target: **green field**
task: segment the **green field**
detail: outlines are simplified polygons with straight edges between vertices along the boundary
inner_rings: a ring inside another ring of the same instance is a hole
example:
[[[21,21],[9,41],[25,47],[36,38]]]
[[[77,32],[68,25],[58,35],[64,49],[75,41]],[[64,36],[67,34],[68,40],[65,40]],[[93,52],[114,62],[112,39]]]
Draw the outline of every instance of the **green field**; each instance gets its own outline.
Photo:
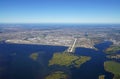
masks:
[[[114,74],[114,78],[112,79],[120,79],[120,63],[113,61],[108,61],[104,62],[104,64],[105,70]]]
[[[120,51],[120,46],[111,46],[105,50],[106,54],[110,54],[115,53],[118,51]]]
[[[98,79],[105,79],[105,75],[100,75]]]
[[[49,62],[49,66],[53,65],[57,65],[64,66],[68,67],[72,65],[75,67],[79,67],[84,63],[91,59],[90,57],[84,56],[75,56],[75,55],[64,52],[65,53],[54,53],[53,57]]]
[[[56,71],[56,72],[50,74],[44,79],[68,79],[67,73],[66,75],[64,72],[60,71]]]
[[[29,57],[34,60],[37,60],[39,55],[39,53],[32,53]]]

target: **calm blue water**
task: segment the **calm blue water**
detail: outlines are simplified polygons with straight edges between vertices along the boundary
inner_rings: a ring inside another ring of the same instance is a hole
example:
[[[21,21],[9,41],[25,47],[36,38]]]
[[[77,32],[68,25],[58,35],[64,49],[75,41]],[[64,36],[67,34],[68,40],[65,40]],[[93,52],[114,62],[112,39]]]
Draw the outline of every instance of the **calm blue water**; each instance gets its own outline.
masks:
[[[61,52],[67,49],[67,47],[60,46],[56,46],[38,45],[32,45],[14,44],[10,44],[2,43],[4,44],[0,44],[0,53],[2,56],[0,63],[1,68],[2,67],[5,67],[6,69],[4,73],[1,73],[3,76],[3,78],[1,79],[43,79],[43,75],[44,77],[50,70],[47,65],[48,65],[48,62],[51,58],[53,54],[53,53],[57,52]],[[100,75],[104,75],[107,77],[104,79],[112,79],[113,77],[114,76],[110,73],[105,71],[104,68],[103,64],[107,59],[106,60],[106,56],[103,51],[103,50],[110,46],[112,43],[108,42],[104,42],[106,43],[102,43],[94,46],[100,50],[96,51],[91,49],[81,48],[77,48],[75,52],[76,55],[81,55],[88,56],[92,57],[92,59],[84,64],[79,68],[66,69],[66,72],[68,69],[68,73],[70,71],[72,75],[69,75],[73,78],[71,79],[98,79],[99,74]],[[33,61],[33,60],[29,58],[29,55],[35,52],[39,52],[40,55],[37,61]],[[56,68],[60,70],[62,67],[60,68]],[[12,55],[15,53],[16,53],[16,55]],[[54,66],[52,69],[54,70]],[[65,70],[64,67],[63,70]]]
[[[53,46],[37,45],[30,45],[14,44],[0,44],[0,55],[1,53],[4,57],[2,59],[3,62],[0,62],[1,65],[2,63],[2,67],[5,66],[3,67],[7,66],[6,69],[7,67],[6,73],[3,79],[42,79],[42,75],[44,75],[47,71],[47,66],[48,62],[52,56],[53,54],[53,53],[57,52],[61,52],[65,50],[66,48],[67,50],[67,47],[57,46]],[[36,61],[34,61],[28,57],[33,53],[36,53],[34,52],[39,52],[40,55],[38,60]],[[11,55],[14,53],[16,53],[16,55],[14,56]]]
[[[104,61],[108,60],[106,58],[105,52],[104,54],[103,50],[104,50],[112,44],[111,42],[106,42],[102,43],[94,46],[99,49],[98,50],[98,51],[93,50],[91,49],[81,48],[77,48],[76,50],[76,54],[79,55],[88,56],[92,57],[92,59],[86,63],[82,65],[80,69],[73,69],[72,71],[73,75],[73,79],[82,79],[80,78],[85,79],[98,79],[98,76],[101,75],[105,75],[106,76],[105,79],[112,79],[113,77],[114,76],[110,73],[105,71],[104,68]],[[79,74],[79,78],[77,77]]]

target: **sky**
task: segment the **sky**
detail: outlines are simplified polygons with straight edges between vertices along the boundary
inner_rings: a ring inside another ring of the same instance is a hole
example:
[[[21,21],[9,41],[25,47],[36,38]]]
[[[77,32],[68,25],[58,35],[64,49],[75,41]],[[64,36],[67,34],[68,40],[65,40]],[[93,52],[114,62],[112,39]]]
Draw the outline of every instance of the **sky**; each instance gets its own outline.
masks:
[[[0,23],[118,23],[116,24],[120,23],[120,0],[0,0]]]

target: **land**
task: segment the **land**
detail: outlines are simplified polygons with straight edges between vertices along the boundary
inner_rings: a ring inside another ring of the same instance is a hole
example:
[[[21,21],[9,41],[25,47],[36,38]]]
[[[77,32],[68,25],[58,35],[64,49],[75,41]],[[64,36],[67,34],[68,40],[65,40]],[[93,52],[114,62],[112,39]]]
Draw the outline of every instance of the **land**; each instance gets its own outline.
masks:
[[[120,59],[120,54],[115,54],[111,55],[108,55],[107,58],[114,59]]]
[[[113,61],[106,61],[104,64],[105,70],[114,74],[114,78],[112,79],[120,79],[120,63]]]
[[[105,79],[105,75],[100,75],[98,79]]]
[[[117,52],[120,51],[120,46],[115,46],[113,45],[111,46],[105,50],[106,54],[112,54]]]
[[[69,77],[67,76],[68,75],[61,71],[57,71],[53,73],[52,73],[45,78],[46,79],[69,79]]]
[[[68,46],[68,47],[72,45],[70,44],[73,44],[75,38],[77,38],[76,45],[76,47],[81,47],[94,49],[95,48],[94,45],[104,41],[109,41],[113,42],[113,45],[120,45],[120,36],[119,32],[120,30],[119,25],[114,25],[114,28],[113,25],[90,25],[90,28],[88,25],[84,25],[74,24],[76,25],[70,24],[37,24],[0,24],[0,40],[9,43],[26,44],[38,44],[47,45]]]
[[[118,52],[120,49],[120,26],[119,24],[113,25],[108,24],[98,25],[97,24],[93,25],[88,25],[70,24],[0,24],[0,43],[9,43],[24,44],[28,44],[47,45],[62,46],[66,46],[71,49],[69,50],[71,51],[67,50],[64,52],[58,53],[54,53],[53,56],[49,62],[48,66],[50,67],[55,65],[62,67],[60,66],[64,66],[68,68],[70,67],[74,67],[78,68],[83,64],[90,60],[91,58],[92,57],[84,56],[78,56],[70,52],[74,52],[76,47],[82,47],[84,48],[97,49],[93,46],[95,45],[105,41],[110,41],[114,44],[107,49],[105,51],[106,54],[110,54],[107,57],[111,59],[119,59],[120,57],[120,55],[115,52]],[[113,61],[108,61],[104,63],[105,69],[106,70],[114,74],[114,79],[120,79],[120,63]],[[46,79],[68,79],[68,74],[67,74],[62,71],[55,71],[57,72],[53,72],[47,75]],[[28,57],[35,61],[38,59],[39,54],[37,53],[33,53]],[[100,74],[99,79],[104,79],[105,76]],[[0,71],[3,71],[3,67],[0,67]],[[12,54],[12,56],[13,56],[17,54]],[[1,59],[0,62],[1,64]],[[2,61],[3,63],[3,60]]]
[[[68,67],[73,66],[78,68],[83,64],[91,59],[90,57],[84,56],[76,56],[72,54],[65,52],[61,53],[54,53],[53,57],[52,58],[49,62],[49,66],[54,65],[64,66]]]
[[[68,52],[64,52],[62,53],[54,53],[53,57],[52,58],[49,62],[49,67],[55,65],[68,67],[69,68],[74,67],[78,68],[83,64],[91,59],[90,57],[84,56],[76,56]],[[55,71],[57,72],[53,72],[48,75],[45,79],[69,79],[70,78],[69,75],[64,73],[65,72],[59,71]]]
[[[29,57],[34,60],[37,60],[39,55],[39,53],[32,53]]]
[[[110,47],[105,50],[105,52],[107,55],[108,53],[107,58],[112,59],[116,59],[116,60],[120,59],[120,54],[118,53],[120,50],[120,46],[116,45],[111,45]]]

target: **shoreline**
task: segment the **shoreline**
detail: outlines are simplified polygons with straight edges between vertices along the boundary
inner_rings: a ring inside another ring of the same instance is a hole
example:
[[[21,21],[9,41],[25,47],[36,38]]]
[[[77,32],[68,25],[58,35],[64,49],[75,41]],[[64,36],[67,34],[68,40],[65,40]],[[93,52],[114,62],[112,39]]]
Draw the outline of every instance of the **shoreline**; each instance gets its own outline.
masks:
[[[40,46],[38,45],[51,46],[59,46],[68,47],[69,49],[69,46],[62,45],[52,44],[44,44],[40,43],[42,44],[38,43],[20,43],[8,42],[4,41],[4,43],[9,44],[14,44],[27,45],[36,45]],[[94,48],[87,47],[77,46],[74,48],[85,48],[92,49],[96,50],[98,48],[92,47]],[[95,46],[95,45],[94,44],[94,46]]]

